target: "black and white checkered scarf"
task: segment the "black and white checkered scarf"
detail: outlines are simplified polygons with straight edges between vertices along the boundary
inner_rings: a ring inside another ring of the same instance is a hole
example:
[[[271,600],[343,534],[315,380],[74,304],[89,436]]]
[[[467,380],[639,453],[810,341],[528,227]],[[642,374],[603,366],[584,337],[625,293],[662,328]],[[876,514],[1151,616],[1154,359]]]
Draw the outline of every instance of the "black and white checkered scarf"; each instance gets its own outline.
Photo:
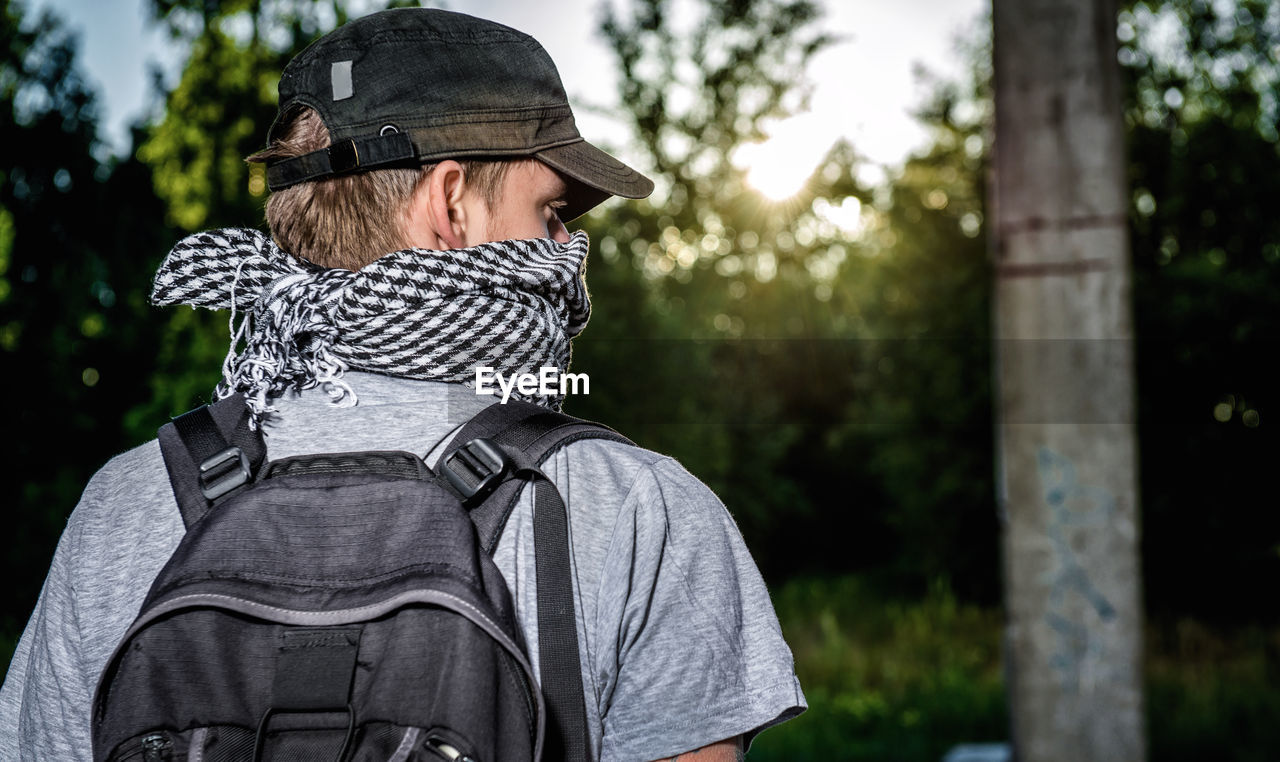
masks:
[[[231,345],[215,397],[243,392],[256,419],[272,411],[270,400],[284,392],[322,386],[338,404],[355,404],[355,394],[341,376],[349,368],[403,377],[474,384],[478,365],[493,367],[505,377],[515,373],[537,373],[542,366],[568,370],[571,339],[584,328],[591,309],[583,278],[588,247],[587,234],[577,231],[566,245],[547,239],[502,241],[449,251],[409,249],[389,254],[357,271],[323,268],[284,253],[267,235],[253,229],[222,229],[190,235],[173,248],[155,275],[151,303],[231,310]],[[562,396],[524,398],[558,410]],[[236,312],[245,314],[238,329],[235,324]]]

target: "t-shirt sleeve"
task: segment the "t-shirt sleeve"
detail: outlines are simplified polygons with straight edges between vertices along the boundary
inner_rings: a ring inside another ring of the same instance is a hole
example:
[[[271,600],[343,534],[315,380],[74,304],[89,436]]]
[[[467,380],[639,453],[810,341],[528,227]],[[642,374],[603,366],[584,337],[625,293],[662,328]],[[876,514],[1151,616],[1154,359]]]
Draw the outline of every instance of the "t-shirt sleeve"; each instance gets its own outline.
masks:
[[[733,520],[715,494],[671,459],[660,459],[640,471],[619,513],[601,581],[596,673],[600,678],[604,760],[650,760],[696,749],[719,740],[745,734],[748,740],[762,729],[800,714],[806,705],[767,590]]]
[[[158,447],[154,440],[112,460],[90,480],[61,537],[35,609],[20,640],[0,692],[0,760],[54,760],[72,762],[91,759],[91,706],[102,669],[132,620],[151,581],[182,537],[183,527],[170,490]]]
[[[94,688],[91,670],[86,668],[81,642],[73,578],[74,549],[78,542],[80,526],[74,522],[69,524],[60,541],[35,610],[20,640],[0,691],[0,758],[8,760],[31,760],[42,759],[77,760],[90,758],[91,745],[89,708]]]

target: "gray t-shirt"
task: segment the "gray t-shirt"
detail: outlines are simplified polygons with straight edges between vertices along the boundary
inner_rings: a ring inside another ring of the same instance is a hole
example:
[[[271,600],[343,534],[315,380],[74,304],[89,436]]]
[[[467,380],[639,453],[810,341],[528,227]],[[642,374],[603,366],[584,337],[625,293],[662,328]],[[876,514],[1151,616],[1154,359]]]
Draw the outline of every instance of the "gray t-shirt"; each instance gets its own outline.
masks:
[[[730,515],[712,492],[671,458],[613,442],[587,440],[569,444],[543,465],[568,505],[572,570],[592,755],[601,760],[643,760],[669,756],[743,733],[750,734],[799,714],[806,705],[765,587]],[[155,440],[112,459],[89,483],[61,539],[37,606],[18,646],[0,694],[0,758],[77,760],[90,758],[90,707],[97,680],[110,654],[136,614],[149,585],[182,537],[183,528]],[[492,399],[460,386],[349,372],[359,404],[335,408],[320,389],[276,400],[278,412],[266,429],[269,457],[373,449],[407,450],[434,459],[433,447]],[[538,653],[531,490],[523,491],[494,557],[509,586],[534,666]]]

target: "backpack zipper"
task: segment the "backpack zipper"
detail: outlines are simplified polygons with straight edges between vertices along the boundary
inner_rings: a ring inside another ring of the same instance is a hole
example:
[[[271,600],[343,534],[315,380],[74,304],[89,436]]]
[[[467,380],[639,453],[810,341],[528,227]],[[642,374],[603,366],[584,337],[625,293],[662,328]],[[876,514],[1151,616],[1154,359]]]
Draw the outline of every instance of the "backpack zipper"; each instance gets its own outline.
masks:
[[[142,749],[142,762],[168,762],[172,759],[173,743],[166,733],[154,733],[143,738],[141,743]]]
[[[181,609],[207,607],[229,611],[280,624],[321,626],[347,624],[370,620],[411,603],[434,604],[464,617],[482,629],[513,657],[519,668],[516,673],[520,680],[531,715],[531,735],[536,759],[541,757],[544,738],[545,706],[541,691],[537,689],[530,663],[513,640],[483,612],[467,601],[448,593],[436,590],[417,590],[396,595],[377,603],[350,609],[330,611],[309,611],[284,609],[229,595],[214,593],[197,593],[177,596],[154,605],[138,617],[126,633],[109,660],[103,674],[104,680],[126,649],[126,645],[135,634],[153,621]],[[145,737],[143,762],[166,762],[171,758],[163,756],[148,757],[145,742],[162,734]],[[95,710],[101,699],[101,680],[94,700]],[[457,762],[476,762],[464,754]],[[169,741],[164,753],[171,753],[173,743]]]
[[[428,748],[443,758],[452,762],[476,762],[472,757],[464,755],[451,745],[439,739],[433,738],[427,739],[427,748]]]

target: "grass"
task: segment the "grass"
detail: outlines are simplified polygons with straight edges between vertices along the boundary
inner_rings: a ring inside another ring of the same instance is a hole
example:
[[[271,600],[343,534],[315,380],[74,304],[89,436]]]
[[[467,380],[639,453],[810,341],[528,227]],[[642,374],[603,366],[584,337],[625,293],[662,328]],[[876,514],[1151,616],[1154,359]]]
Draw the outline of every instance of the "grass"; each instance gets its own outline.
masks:
[[[1005,739],[1007,718],[999,655],[1000,613],[961,604],[944,587],[936,587],[919,603],[883,601],[856,577],[794,581],[775,592],[774,602],[811,708],[799,718],[762,734],[754,743],[748,758],[751,762],[774,760],[939,760],[954,743]]]
[[[885,600],[857,577],[796,580],[774,591],[774,602],[811,708],[801,717],[764,733],[752,744],[748,762],[823,760],[937,762],[957,743],[1004,741],[1008,738],[1008,712],[1001,667],[1002,612],[959,603],[945,586],[937,586],[916,603]],[[1280,628],[1255,626],[1225,629],[1185,620],[1148,624],[1146,682],[1149,761],[1154,762],[1277,762],[1280,758]]]
[[[1280,759],[1280,628],[1242,627],[1226,631],[1212,629],[1192,620],[1181,620],[1162,627],[1149,627],[1146,665],[1150,759],[1159,762],[1275,762]]]

